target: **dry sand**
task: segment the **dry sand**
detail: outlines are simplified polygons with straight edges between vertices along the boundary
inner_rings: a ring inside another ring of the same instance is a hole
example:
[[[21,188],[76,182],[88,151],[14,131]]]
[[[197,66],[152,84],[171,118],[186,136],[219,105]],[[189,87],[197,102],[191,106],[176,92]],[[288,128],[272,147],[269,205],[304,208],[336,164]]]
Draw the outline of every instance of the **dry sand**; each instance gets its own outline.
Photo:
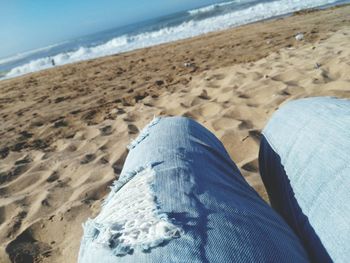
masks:
[[[99,210],[101,202],[108,192],[108,187],[121,171],[127,151],[125,146],[154,115],[184,115],[196,119],[218,136],[251,185],[266,199],[266,194],[259,178],[257,159],[260,133],[272,113],[284,102],[301,97],[327,95],[350,98],[350,6],[314,12],[304,12],[285,18],[262,22],[173,43],[60,67],[0,82],[0,136],[0,262],[76,262],[82,230],[81,224],[89,217],[94,217]],[[305,34],[304,41],[296,41],[294,37],[299,31]]]

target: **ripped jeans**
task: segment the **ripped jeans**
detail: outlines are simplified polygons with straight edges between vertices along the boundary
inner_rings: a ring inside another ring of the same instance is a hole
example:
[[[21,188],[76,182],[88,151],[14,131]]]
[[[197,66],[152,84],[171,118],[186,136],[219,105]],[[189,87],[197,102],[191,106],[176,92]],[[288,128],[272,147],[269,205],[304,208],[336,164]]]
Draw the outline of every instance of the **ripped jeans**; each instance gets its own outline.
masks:
[[[259,158],[261,175],[269,195],[273,209],[249,186],[219,140],[209,131],[193,120],[182,117],[157,118],[152,121],[129,147],[130,151],[119,180],[115,181],[99,215],[85,223],[79,256],[79,263],[152,262],[315,262],[345,262],[350,256],[350,208],[350,165],[350,101],[328,98],[312,98],[290,102],[276,112],[263,132]]]

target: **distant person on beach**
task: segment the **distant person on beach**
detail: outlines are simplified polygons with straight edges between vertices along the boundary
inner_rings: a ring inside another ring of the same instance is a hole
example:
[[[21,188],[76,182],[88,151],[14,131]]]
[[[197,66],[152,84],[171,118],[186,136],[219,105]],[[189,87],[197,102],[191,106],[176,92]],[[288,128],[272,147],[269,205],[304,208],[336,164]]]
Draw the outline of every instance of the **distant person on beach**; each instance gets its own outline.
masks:
[[[263,200],[245,180],[219,140],[209,131],[193,120],[182,117],[155,118],[128,147],[130,151],[119,179],[114,183],[98,217],[86,221],[79,256],[79,263],[98,262],[104,263],[121,262],[264,262],[347,262],[350,257],[350,154],[350,101],[321,97],[292,101],[277,111],[262,132],[259,159],[259,169],[270,199],[272,208]]]
[[[56,64],[54,59],[52,57],[51,62],[52,66],[55,66]]]

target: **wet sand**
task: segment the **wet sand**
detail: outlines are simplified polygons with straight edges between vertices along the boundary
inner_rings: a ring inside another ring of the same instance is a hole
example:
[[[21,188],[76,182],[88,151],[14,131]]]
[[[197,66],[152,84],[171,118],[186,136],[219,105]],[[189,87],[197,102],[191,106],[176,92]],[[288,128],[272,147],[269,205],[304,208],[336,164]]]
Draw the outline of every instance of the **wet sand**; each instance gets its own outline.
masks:
[[[260,132],[273,112],[286,102],[298,98],[314,96],[334,96],[350,98],[350,5],[319,11],[306,11],[287,17],[252,24],[190,39],[64,66],[0,82],[0,241],[0,262],[76,262],[82,230],[81,224],[89,217],[94,217],[98,212],[103,199],[109,191],[108,187],[120,173],[127,153],[126,146],[155,115],[180,115],[195,118],[219,138],[250,184],[267,200],[266,194],[258,173],[258,152]],[[299,42],[294,36],[301,32],[305,38]]]

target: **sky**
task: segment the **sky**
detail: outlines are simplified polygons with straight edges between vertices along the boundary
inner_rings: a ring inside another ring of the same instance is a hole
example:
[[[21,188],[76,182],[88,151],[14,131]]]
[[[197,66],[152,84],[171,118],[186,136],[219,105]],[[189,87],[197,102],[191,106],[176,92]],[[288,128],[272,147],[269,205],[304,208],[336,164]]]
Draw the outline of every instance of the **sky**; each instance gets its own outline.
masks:
[[[157,17],[214,3],[223,2],[223,0],[117,0],[0,0],[0,58],[6,57],[21,52],[43,47],[70,39],[108,29],[138,22]]]

